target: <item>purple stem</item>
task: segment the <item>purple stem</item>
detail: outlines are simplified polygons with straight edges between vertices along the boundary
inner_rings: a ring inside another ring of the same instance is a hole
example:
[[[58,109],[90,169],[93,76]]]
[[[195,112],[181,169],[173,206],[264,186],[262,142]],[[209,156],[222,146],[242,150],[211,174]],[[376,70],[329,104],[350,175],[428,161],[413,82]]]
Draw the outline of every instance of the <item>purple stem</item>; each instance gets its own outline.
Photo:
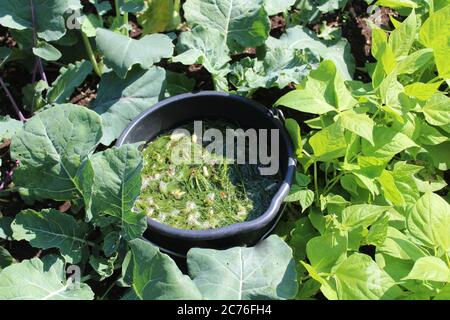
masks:
[[[32,76],[32,81],[30,82],[35,83],[36,81],[36,76],[38,71],[39,65],[37,57],[35,60]]]
[[[17,115],[22,122],[26,122],[27,120],[23,115],[18,106],[11,93],[4,82],[2,78],[0,76],[0,84],[10,101]]]
[[[0,191],[4,190],[8,184],[12,181],[13,171],[14,173],[14,168],[13,168],[9,171],[8,171],[4,181],[0,184]],[[16,166],[18,165],[18,161],[16,161]]]
[[[31,10],[32,15],[33,33],[33,44],[35,48],[37,44],[36,22],[36,13],[34,4],[33,0],[30,0]],[[42,80],[43,80],[48,83],[46,75],[44,70],[42,61],[40,57],[38,57],[39,71]]]

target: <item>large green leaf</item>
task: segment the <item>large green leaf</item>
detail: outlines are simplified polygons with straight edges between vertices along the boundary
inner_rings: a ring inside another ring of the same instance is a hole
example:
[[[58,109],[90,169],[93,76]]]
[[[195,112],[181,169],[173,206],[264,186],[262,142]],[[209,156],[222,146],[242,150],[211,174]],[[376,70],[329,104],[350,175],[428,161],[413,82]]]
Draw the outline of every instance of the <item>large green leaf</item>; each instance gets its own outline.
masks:
[[[333,111],[351,109],[357,102],[351,95],[345,85],[341,75],[332,61],[328,60],[322,62],[318,68],[310,73],[304,87],[290,92],[279,99],[275,104],[282,105],[304,112],[316,114],[321,114]]]
[[[0,115],[0,142],[4,139],[10,139],[21,129],[23,125],[20,121],[13,119],[8,116],[4,117]]]
[[[394,54],[397,57],[407,56],[409,52],[416,37],[417,25],[417,21],[414,9],[409,16],[401,23],[399,27],[392,31],[388,41],[389,44],[392,48]]]
[[[425,116],[426,121],[432,125],[441,126],[445,125],[450,124],[450,98],[442,94],[435,94],[428,100],[422,110]]]
[[[374,143],[373,138],[374,122],[367,114],[363,113],[358,113],[353,110],[347,110],[339,114],[339,120],[342,126],[346,129],[364,138],[373,145]]]
[[[97,29],[97,33],[96,42],[99,50],[103,53],[106,65],[114,70],[119,77],[124,78],[128,72],[134,65],[138,64],[144,69],[148,69],[163,58],[170,58],[173,53],[173,46],[172,41],[168,36],[160,34],[154,34],[145,36],[138,40],[135,40],[127,36],[116,33],[106,29]]]
[[[193,26],[200,25],[208,29],[212,28],[220,31],[231,50],[237,50],[248,47],[256,47],[264,43],[268,36],[270,28],[270,22],[263,6],[263,0],[187,0],[183,7],[186,19],[189,25]]]
[[[290,48],[286,42],[275,38],[269,37],[265,44],[265,54],[263,58],[252,59],[248,57],[236,62],[232,66],[232,73],[229,81],[236,87],[238,92],[248,94],[261,87],[266,88],[277,87],[281,89],[292,83],[299,84],[309,72],[311,67],[316,65],[318,61],[313,55],[301,49]]]
[[[356,253],[348,258],[337,267],[334,277],[336,281],[336,289],[338,298],[342,300],[367,300],[390,299],[395,299],[401,294],[401,290],[396,286],[394,280],[371,259],[368,255]]]
[[[101,115],[102,119],[104,135],[101,141],[103,145],[108,145],[117,138],[132,120],[143,111],[151,107],[163,97],[164,93],[165,72],[163,68],[153,67],[146,71],[136,68],[129,72],[125,79],[120,78],[112,72],[104,75],[100,83],[96,100],[93,103],[93,107],[97,113]]]
[[[6,47],[0,47],[0,68],[2,67],[4,63],[6,63],[10,56],[11,56],[12,52],[12,50],[10,48]]]
[[[283,240],[276,236],[272,236],[251,248],[237,247],[222,251],[216,250],[195,248],[190,250],[188,254],[188,265],[190,274],[205,299],[233,299],[238,300],[245,299],[290,299],[294,297],[298,288],[294,263],[292,256],[292,251]]]
[[[66,34],[66,29],[64,15],[69,9],[77,9],[81,8],[81,4],[77,1],[71,0],[33,0],[36,14],[36,30],[39,37],[47,41],[54,41],[59,39]],[[32,29],[33,25],[32,20],[32,14],[31,1],[27,0],[2,0],[2,4],[0,7],[0,24],[8,28],[19,30]]]
[[[19,131],[12,139],[11,154],[13,158],[20,161],[20,165],[15,171],[13,179],[16,186],[23,188],[23,192],[30,196],[41,199],[69,200],[78,196],[80,191],[75,181],[76,177],[79,173],[79,168],[84,159],[94,151],[98,144],[102,135],[101,118],[94,112],[82,107],[73,105],[57,105],[34,116],[25,124],[24,129]]]
[[[354,59],[350,51],[350,47],[347,41],[343,39],[336,41],[321,41],[313,32],[306,28],[298,26],[295,26],[287,29],[285,34],[282,35],[279,40],[275,42],[282,46],[286,50],[291,50],[295,49],[302,50],[308,49],[317,59],[329,60],[333,61],[337,69],[344,79],[345,80],[351,80],[355,67]]]
[[[347,245],[347,238],[342,236],[337,233],[328,233],[321,236],[313,238],[307,243],[306,249],[307,255],[312,267],[319,273],[330,273],[333,267],[338,264],[343,260],[346,259]]]
[[[309,140],[309,142],[314,151],[314,155],[318,160],[323,161],[327,161],[338,158],[344,156],[346,151],[347,145],[344,134],[344,131],[340,124],[336,122],[314,134]]]
[[[173,260],[168,256],[162,253],[150,243],[140,239],[135,239],[129,243],[131,248],[133,262],[132,288],[138,297],[143,300],[166,299],[175,300],[184,299],[201,299],[202,297],[195,284],[188,276],[182,274]]]
[[[264,7],[268,15],[275,15],[279,13],[284,12],[287,10],[292,6],[293,6],[296,1],[297,0],[264,0]]]
[[[370,144],[368,141],[362,140],[362,151],[364,155],[377,158],[380,160],[383,160],[387,162],[391,159],[398,153],[408,148],[416,146],[414,142],[404,134],[387,127],[375,127],[373,132],[374,144]]]
[[[450,79],[450,67],[448,63],[448,58],[450,54],[450,4],[431,14],[429,18],[422,25],[419,36],[421,42],[426,46],[433,49],[436,64],[440,77],[444,79]]]
[[[440,247],[446,252],[450,252],[450,205],[442,198],[434,193],[428,192],[419,199],[407,218],[407,227],[410,233],[417,239],[430,248]]]
[[[360,205],[353,205],[346,208],[342,211],[342,223],[346,226],[350,228],[367,227],[373,223],[385,212],[390,208],[386,206],[382,206],[367,204],[362,204]]]
[[[125,145],[121,147],[109,149],[100,153],[96,153],[88,162],[86,166],[86,173],[83,177],[82,185],[84,189],[84,196],[87,209],[94,217],[105,215],[115,217],[119,219],[122,230],[122,234],[126,239],[131,240],[141,236],[147,226],[144,214],[133,211],[135,201],[140,194],[141,184],[142,155],[135,145]]]
[[[81,84],[92,71],[92,65],[89,61],[83,60],[74,64],[70,64],[66,67],[61,68],[60,73],[57,79],[53,82],[51,87],[48,91],[47,95],[47,99],[49,103],[62,103],[66,102],[70,97],[75,89]]]
[[[190,31],[181,33],[176,49],[177,49],[178,55],[171,60],[174,62],[180,62],[186,65],[201,64],[212,74],[217,89],[221,89],[226,91],[227,83],[225,77],[229,71],[229,62],[231,59],[229,56],[229,51],[224,39],[224,35],[215,29],[207,29],[202,26],[197,26]],[[225,83],[225,85],[221,85],[221,83]]]
[[[14,258],[11,255],[6,249],[0,246],[0,272],[5,268],[9,266],[15,262]]]
[[[58,248],[65,258],[66,262],[74,264],[81,261],[83,250],[87,248],[88,242],[86,239],[89,227],[83,222],[75,220],[71,215],[52,209],[47,209],[39,212],[30,209],[19,212],[11,226],[14,240],[24,240],[29,241],[32,246],[43,249]]]
[[[65,275],[64,264],[62,260],[46,259],[42,261],[37,258],[29,260],[25,260],[20,263],[13,264],[6,268],[0,272],[0,300],[93,300],[94,294],[87,284],[81,283],[76,283],[77,279],[70,278],[66,280]]]
[[[411,271],[405,279],[409,279],[425,281],[450,282],[450,268],[442,259],[435,257],[430,256],[426,257],[423,257],[417,260],[414,265]]]

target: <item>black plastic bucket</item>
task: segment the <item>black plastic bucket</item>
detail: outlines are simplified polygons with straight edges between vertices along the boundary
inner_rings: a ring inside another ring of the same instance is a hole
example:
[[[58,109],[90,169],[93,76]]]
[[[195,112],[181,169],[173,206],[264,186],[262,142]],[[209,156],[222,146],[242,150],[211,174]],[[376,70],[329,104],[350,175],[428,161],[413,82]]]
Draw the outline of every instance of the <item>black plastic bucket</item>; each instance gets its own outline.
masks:
[[[159,134],[196,120],[217,118],[231,120],[240,124],[242,128],[267,129],[280,129],[279,139],[280,169],[283,180],[265,213],[253,220],[220,228],[208,230],[185,230],[177,229],[148,218],[148,227],[144,237],[157,246],[163,251],[177,257],[185,257],[188,250],[194,247],[221,249],[237,246],[251,246],[270,234],[281,217],[283,200],[289,192],[295,173],[296,162],[291,141],[282,121],[273,110],[269,109],[254,101],[238,96],[226,93],[210,91],[178,95],[158,103],[138,116],[125,130],[117,142],[117,147],[126,144],[152,140]]]

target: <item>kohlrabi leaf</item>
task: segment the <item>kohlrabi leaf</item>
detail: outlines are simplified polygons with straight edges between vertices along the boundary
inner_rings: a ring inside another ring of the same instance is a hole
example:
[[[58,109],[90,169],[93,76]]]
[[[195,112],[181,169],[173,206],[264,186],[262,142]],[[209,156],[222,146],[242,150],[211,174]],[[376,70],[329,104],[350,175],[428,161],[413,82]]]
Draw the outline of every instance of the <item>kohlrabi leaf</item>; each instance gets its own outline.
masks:
[[[180,62],[185,65],[202,64],[212,75],[216,88],[226,91],[226,87],[227,83],[225,78],[230,70],[228,62],[231,60],[228,48],[225,42],[224,35],[217,30],[210,28],[208,29],[202,26],[197,26],[190,31],[181,33],[176,48],[178,53],[179,54],[172,59],[173,62]],[[224,83],[225,85],[220,85]]]
[[[11,118],[8,116],[0,116],[0,142],[4,139],[10,139],[15,135],[16,135],[18,131],[22,128],[23,124],[22,122]]]
[[[47,256],[42,260],[35,258],[11,265],[0,272],[0,300],[93,300],[94,294],[88,285],[81,283],[76,283],[80,280],[73,277],[66,279],[66,274],[63,261],[59,259],[55,260]]]
[[[4,63],[8,60],[11,55],[12,51],[10,48],[6,47],[0,47],[0,68],[2,67]]]
[[[128,72],[134,65],[138,64],[144,69],[148,69],[163,58],[170,58],[173,53],[173,46],[172,41],[168,36],[161,34],[154,34],[145,36],[137,40],[131,38],[106,29],[97,29],[97,33],[96,42],[99,50],[103,53],[106,65],[114,70],[115,73],[121,78],[125,78]]]
[[[264,43],[268,36],[270,28],[270,23],[266,12],[263,6],[263,0],[187,0],[183,7],[187,23],[192,26],[200,25],[207,29],[217,29],[224,37],[225,42],[232,51],[238,50],[249,47],[256,47]]]
[[[141,239],[135,239],[129,243],[131,248],[133,263],[132,287],[139,299],[146,300],[164,299],[175,300],[187,299],[194,300],[201,299],[202,297],[194,282],[188,276],[184,275],[178,268],[175,262],[168,256],[160,252],[158,248],[147,242]]]
[[[96,217],[105,215],[115,217],[119,220],[119,224],[122,230],[122,234],[126,239],[131,240],[140,237],[147,227],[145,215],[139,212],[133,210],[134,204],[140,193],[141,183],[142,155],[135,145],[125,145],[119,148],[115,147],[99,153],[97,153],[88,160],[87,168],[91,169],[82,179],[83,192],[86,207],[89,213]]]
[[[313,32],[306,28],[298,26],[287,28],[285,35],[284,33],[276,43],[277,43],[290,50],[295,49],[302,50],[307,49],[315,56],[317,60],[329,60],[333,61],[337,69],[344,79],[345,80],[351,80],[355,67],[355,63],[350,51],[350,47],[347,41],[343,39],[336,41],[323,41],[316,36]]]
[[[342,111],[353,108],[357,102],[351,95],[344,82],[339,72],[332,61],[326,60],[321,63],[318,69],[311,71],[304,87],[290,92],[279,99],[275,104],[278,105],[283,105],[296,110],[316,114],[323,114],[332,111],[338,110]]]
[[[264,0],[264,7],[268,15],[275,15],[279,13],[287,11],[291,6],[293,6],[296,1],[297,0]]]
[[[113,141],[118,138],[127,125],[138,115],[143,111],[151,107],[163,97],[164,93],[165,72],[163,68],[153,67],[146,71],[136,68],[129,72],[126,78],[122,79],[112,72],[105,74],[100,82],[97,97],[93,103],[93,107],[96,112],[101,115],[104,134],[101,143],[108,146]]]
[[[431,192],[427,192],[417,201],[407,218],[407,227],[412,236],[428,247],[433,248],[440,248],[445,252],[450,252],[450,205],[441,197]]]
[[[48,209],[38,212],[31,209],[27,209],[19,213],[12,224],[13,236],[15,240],[28,240],[32,246],[41,249],[58,248],[68,263],[75,264],[81,262],[83,251],[87,248],[88,242],[86,238],[89,228],[84,222],[75,220],[72,216],[66,213],[62,213],[53,209]]]
[[[18,30],[33,29],[32,14],[32,9],[31,5],[33,2],[36,15],[36,32],[39,37],[47,41],[54,41],[63,37],[66,33],[66,28],[64,14],[70,9],[77,9],[81,8],[81,4],[71,0],[3,0],[0,9],[0,24],[8,28]]]
[[[15,170],[13,178],[15,185],[23,189],[24,194],[39,199],[69,200],[79,196],[80,190],[75,181],[76,177],[79,173],[80,164],[93,152],[99,143],[102,135],[101,118],[94,112],[84,107],[72,105],[57,105],[32,117],[18,133],[12,138],[11,151],[12,158],[20,161],[20,166]]]
[[[181,94],[192,92],[196,84],[194,79],[190,78],[183,74],[169,71],[166,71],[166,79],[165,98]]]
[[[47,61],[54,61],[59,60],[62,56],[61,52],[56,48],[52,45],[46,42],[42,41],[40,41],[37,45],[37,46],[32,49],[33,53],[37,56]]]
[[[62,67],[60,70],[60,75],[52,84],[50,88],[47,93],[47,99],[49,103],[65,103],[69,99],[73,92],[86,78],[92,71],[92,65],[89,61],[83,60],[74,64],[70,64],[66,67]]]
[[[294,261],[292,257],[292,251],[283,240],[276,236],[272,236],[253,247],[249,248],[237,247],[222,251],[216,250],[195,248],[190,250],[188,254],[188,263],[189,273],[205,299],[232,299],[236,300],[259,299],[292,299],[297,292],[298,288]]]
[[[14,258],[11,255],[6,249],[0,246],[0,272],[5,268],[9,266],[15,262]]]
[[[300,49],[290,48],[287,43],[273,37],[269,37],[265,44],[265,56],[261,59],[257,58],[251,59],[248,57],[237,62],[232,65],[232,72],[230,77],[230,81],[237,89],[238,93],[249,95],[257,89],[262,87],[267,88],[276,87],[281,89],[292,83],[299,84],[309,72],[311,68],[315,67],[318,61],[313,55]]]
[[[396,285],[394,280],[372,260],[370,256],[359,253],[355,253],[345,260],[336,268],[334,276],[336,283],[336,290],[338,298],[342,300],[386,300],[398,298],[401,294],[401,289]]]

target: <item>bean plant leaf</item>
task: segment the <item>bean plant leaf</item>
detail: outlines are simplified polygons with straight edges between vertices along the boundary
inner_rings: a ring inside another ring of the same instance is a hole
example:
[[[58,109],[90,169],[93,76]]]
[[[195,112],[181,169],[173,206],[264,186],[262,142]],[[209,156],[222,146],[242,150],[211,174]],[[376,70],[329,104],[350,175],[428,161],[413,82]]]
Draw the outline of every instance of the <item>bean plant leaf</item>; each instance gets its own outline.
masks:
[[[425,116],[426,121],[432,125],[441,126],[450,124],[450,98],[449,98],[442,94],[435,94],[428,100],[422,110]]]
[[[74,64],[70,64],[66,67],[61,68],[59,77],[53,82],[50,88],[47,93],[47,99],[49,103],[63,103],[67,101],[70,97],[75,89],[81,84],[92,71],[92,65],[89,61],[83,60]]]
[[[448,5],[431,14],[429,18],[424,22],[420,29],[419,38],[422,43],[429,48],[432,48],[436,64],[440,77],[444,79],[450,79],[450,68],[447,60],[450,53],[450,48],[449,44],[450,38],[450,6]]]
[[[140,193],[141,183],[142,155],[135,145],[125,145],[119,148],[114,148],[98,153],[91,157],[88,164],[92,169],[83,179],[84,194],[86,207],[94,216],[106,215],[118,218],[122,230],[122,234],[127,240],[131,240],[141,236],[147,226],[144,214],[133,211],[134,204]]]
[[[279,99],[275,105],[283,105],[296,110],[316,114],[323,114],[332,111],[340,110],[342,111],[350,109],[356,104],[356,100],[351,95],[349,91],[346,87],[341,76],[332,61],[327,60],[322,62],[318,68],[310,73],[304,87],[290,92]]]
[[[151,107],[163,97],[164,93],[165,72],[163,68],[153,67],[146,71],[136,68],[129,72],[126,78],[122,79],[112,72],[105,74],[100,82],[97,97],[93,103],[93,107],[96,112],[101,115],[103,125],[104,134],[101,141],[103,145],[108,145],[117,138],[132,120],[143,111]]]
[[[187,0],[183,6],[185,18],[190,26],[200,25],[208,29],[217,29],[224,37],[225,41],[231,50],[233,51],[248,47],[256,47],[264,43],[268,36],[270,28],[270,23],[266,12],[263,6],[263,0],[246,0],[242,1],[234,0]]]
[[[169,1],[165,0],[154,0],[150,1],[146,1],[146,9],[142,13],[137,15],[138,22],[143,28],[144,33],[148,34],[160,32],[164,32],[171,27],[176,13],[174,10],[176,9],[173,0]]]
[[[440,247],[446,252],[450,252],[450,233],[448,232],[450,227],[450,205],[442,198],[434,193],[428,192],[423,195],[418,201],[407,218],[407,228],[411,234],[425,245],[431,248]]]
[[[399,27],[394,30],[391,34],[388,41],[396,57],[407,56],[411,48],[416,37],[417,21],[414,9],[409,16],[401,23]]]
[[[285,242],[276,236],[272,236],[251,248],[237,247],[222,251],[216,250],[195,248],[190,250],[188,254],[188,261],[189,273],[205,299],[289,299],[294,297],[298,289],[292,251]]]
[[[334,277],[336,281],[336,289],[338,298],[344,300],[373,300],[384,299],[388,300],[398,298],[401,294],[400,288],[396,286],[394,280],[371,259],[369,255],[355,253],[340,264],[336,269]]]
[[[419,259],[415,262],[413,267],[411,271],[405,279],[409,279],[425,281],[450,282],[450,268],[442,259],[435,257],[429,256],[427,257],[423,257]]]
[[[327,161],[338,158],[344,156],[347,147],[347,143],[345,139],[343,127],[339,123],[335,123],[327,127],[314,134],[309,140],[309,142],[314,152],[314,156],[321,161]]]
[[[114,70],[115,73],[121,78],[125,78],[128,72],[134,65],[138,64],[144,69],[148,69],[163,58],[170,58],[173,53],[173,46],[172,41],[167,35],[157,34],[147,35],[137,40],[131,38],[106,29],[97,29],[97,33],[96,42],[99,50],[103,53],[106,65]]]
[[[314,268],[316,272],[322,273],[329,273],[335,265],[338,265],[342,261],[346,259],[347,245],[347,238],[336,233],[328,233],[321,236],[313,238],[307,243],[306,249],[307,255],[312,267]]]
[[[383,160],[387,162],[391,159],[398,153],[406,149],[416,146],[416,144],[409,137],[402,133],[386,127],[375,127],[373,132],[374,144],[369,144],[371,143],[362,140],[362,151],[364,155],[376,158]]]
[[[33,116],[18,133],[12,138],[11,153],[13,159],[19,160],[20,165],[14,172],[13,180],[16,186],[24,188],[23,192],[30,196],[40,199],[69,200],[79,196],[80,191],[75,179],[79,172],[80,165],[95,149],[99,143],[102,133],[101,118],[94,112],[80,106],[68,105],[58,105]]]
[[[30,209],[19,212],[11,226],[13,233],[14,240],[28,240],[32,246],[43,249],[58,248],[64,257],[66,262],[74,264],[80,262],[82,258],[83,251],[88,245],[86,238],[89,229],[88,225],[83,222],[76,221],[73,217],[68,214],[52,209],[47,209],[40,212]]]
[[[88,285],[84,284],[75,283],[73,278],[66,279],[63,261],[59,259],[51,261],[48,259],[41,260],[37,258],[29,260],[25,260],[20,263],[13,264],[4,269],[0,273],[0,300],[93,300],[94,294]]]
[[[81,8],[81,4],[71,0],[33,0],[36,16],[36,32],[39,37],[47,41],[54,41],[63,37],[66,33],[64,14],[68,9],[77,9]],[[3,0],[0,9],[0,24],[8,28],[18,30],[33,29],[31,1],[27,0]]]
[[[141,239],[136,239],[129,242],[132,254],[133,264],[132,287],[138,298],[143,300],[166,299],[176,300],[185,299],[201,299],[202,297],[194,282],[187,276],[182,274],[173,260],[167,255],[162,253],[153,245]]]
[[[373,132],[375,124],[373,120],[370,117],[363,113],[359,113],[352,110],[348,110],[343,112],[339,115],[339,120],[342,126],[346,129],[362,137],[372,144],[374,144],[373,137]]]
[[[342,224],[350,228],[367,227],[373,223],[385,212],[390,208],[386,206],[371,205],[369,204],[362,204],[360,205],[353,205],[345,208],[342,212]]]

